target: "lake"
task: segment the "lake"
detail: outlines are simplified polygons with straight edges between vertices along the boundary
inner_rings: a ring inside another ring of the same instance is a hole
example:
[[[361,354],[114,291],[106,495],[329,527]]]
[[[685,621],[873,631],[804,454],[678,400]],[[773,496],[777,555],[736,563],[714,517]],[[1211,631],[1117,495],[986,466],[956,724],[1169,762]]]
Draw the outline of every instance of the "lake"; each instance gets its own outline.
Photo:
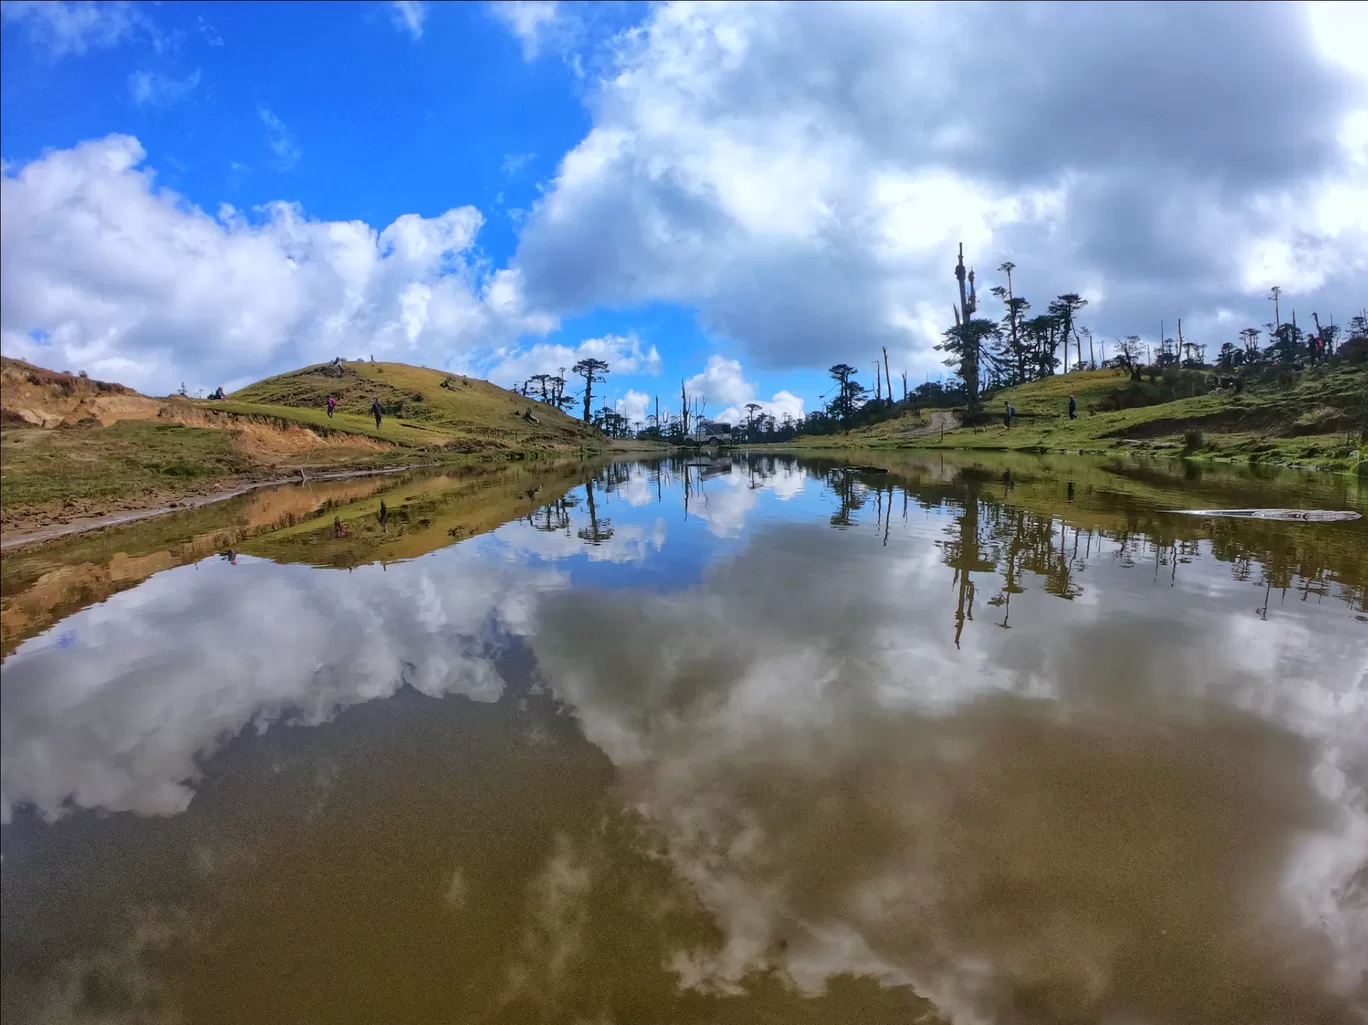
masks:
[[[0,907],[4,1022],[459,1023],[944,1022],[1281,1025],[1368,1021],[1368,520],[1316,524],[1172,515],[1171,509],[1282,507],[1368,510],[1368,489],[1348,478],[1084,458],[869,453],[811,459],[772,455],[499,468],[458,475],[344,481],[272,492],[4,557]],[[877,457],[884,474],[845,468]]]

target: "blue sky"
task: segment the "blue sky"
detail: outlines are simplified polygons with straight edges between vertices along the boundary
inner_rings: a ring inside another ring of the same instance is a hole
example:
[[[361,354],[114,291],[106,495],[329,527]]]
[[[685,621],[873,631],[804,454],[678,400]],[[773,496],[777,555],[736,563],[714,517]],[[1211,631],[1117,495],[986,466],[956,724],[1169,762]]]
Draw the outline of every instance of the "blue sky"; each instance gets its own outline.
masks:
[[[427,10],[418,39],[395,25],[385,4],[328,5],[188,3],[134,8],[142,21],[118,43],[81,52],[56,52],[32,18],[11,18],[4,34],[3,145],[7,161],[17,162],[118,131],[140,139],[162,182],[207,209],[224,200],[245,208],[283,198],[303,203],[311,216],[324,220],[362,219],[381,226],[408,212],[432,217],[467,202],[489,211],[527,207],[536,196],[536,184],[554,174],[556,161],[591,128],[571,70],[558,61],[524,62],[520,44],[488,7],[453,3]],[[493,260],[507,260],[517,239],[514,224],[507,215],[491,218],[479,240]],[[261,118],[262,109],[277,117],[299,155],[295,159],[272,150],[278,136]],[[138,94],[139,76],[152,76],[152,94]]]
[[[0,43],[0,150],[4,165],[3,340],[5,354],[128,383],[152,392],[234,385],[336,355],[368,355],[478,372],[506,384],[588,354],[613,364],[606,394],[635,416],[657,395],[673,410],[683,379],[715,415],[758,401],[780,414],[810,409],[827,388],[826,365],[854,362],[870,385],[881,353],[914,383],[944,373],[933,346],[949,320],[955,246],[963,240],[986,293],[1002,260],[1016,263],[1014,284],[1041,310],[1058,291],[1082,292],[1098,339],[1156,334],[1160,319],[1214,344],[1268,318],[1267,288],[1281,284],[1285,306],[1347,321],[1368,268],[1368,82],[1353,60],[1365,19],[1337,4],[1207,8],[1197,20],[1168,5],[1013,5],[976,39],[985,69],[950,95],[966,13],[956,5],[424,3],[4,3]],[[1234,62],[1190,80],[1153,82],[1100,71],[1143,64],[1154,41]],[[1286,124],[1284,147],[1265,145],[1267,123]],[[1286,70],[1280,77],[1253,71],[1266,54]],[[1022,62],[1058,70],[1021,78]]]

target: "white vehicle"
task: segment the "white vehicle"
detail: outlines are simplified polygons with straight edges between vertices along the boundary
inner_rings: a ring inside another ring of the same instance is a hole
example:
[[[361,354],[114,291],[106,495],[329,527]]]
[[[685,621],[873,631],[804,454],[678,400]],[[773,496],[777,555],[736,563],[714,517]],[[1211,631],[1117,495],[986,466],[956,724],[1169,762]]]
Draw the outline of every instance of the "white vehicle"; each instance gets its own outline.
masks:
[[[730,445],[732,441],[731,424],[716,422],[704,422],[695,427],[692,433],[692,440],[699,445]]]

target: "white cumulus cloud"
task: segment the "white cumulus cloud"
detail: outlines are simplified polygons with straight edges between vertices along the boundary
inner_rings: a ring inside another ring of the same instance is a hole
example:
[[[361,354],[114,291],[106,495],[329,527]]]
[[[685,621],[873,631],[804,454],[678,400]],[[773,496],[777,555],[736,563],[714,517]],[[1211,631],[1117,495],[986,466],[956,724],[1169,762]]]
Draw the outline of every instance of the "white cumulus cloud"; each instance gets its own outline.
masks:
[[[339,355],[385,357],[430,364],[462,365],[483,346],[550,329],[555,322],[526,313],[516,271],[485,272],[471,251],[484,218],[469,205],[429,218],[407,213],[380,231],[360,221],[313,221],[299,206],[279,201],[247,213],[225,206],[213,217],[156,183],[140,143],[130,136],[114,135],[4,170],[0,235],[0,334],[5,354],[166,394],[183,381],[230,385]]]
[[[540,343],[524,350],[506,350],[496,353],[497,361],[488,372],[489,379],[505,386],[514,386],[537,374],[557,374],[563,369],[567,372],[578,361],[589,358],[599,359],[609,364],[609,374],[659,374],[663,360],[654,344],[645,349],[637,335],[609,335],[588,339],[573,347],[559,344]]]
[[[782,420],[786,414],[798,419],[805,412],[803,399],[786,390],[777,391],[769,401],[757,399],[755,384],[745,379],[741,363],[737,360],[713,354],[702,371],[687,380],[686,388],[690,396],[696,396],[706,401],[706,416],[710,419],[733,424],[743,424],[749,415],[745,407],[752,402],[762,407],[759,412],[775,416],[776,420]]]
[[[623,396],[615,400],[614,405],[615,411],[626,418],[630,424],[645,423],[647,414],[652,407],[652,397],[645,393],[629,389]]]
[[[1100,335],[1153,334],[1162,316],[1214,341],[1267,319],[1264,295],[1272,283],[1300,293],[1296,307],[1347,315],[1359,305],[1368,265],[1368,163],[1356,161],[1348,123],[1368,106],[1362,75],[1346,70],[1362,47],[1325,45],[1361,24],[1342,3],[1334,31],[1313,30],[1305,7],[1294,5],[1178,7],[1094,4],[979,6],[961,4],[735,4],[654,4],[642,25],[618,37],[613,65],[590,101],[594,127],[562,161],[552,187],[530,214],[516,257],[535,303],[566,315],[585,309],[676,302],[696,308],[705,328],[739,342],[745,362],[763,369],[820,366],[839,359],[863,365],[887,345],[895,371],[939,371],[941,356],[930,348],[950,322],[955,251],[961,241],[978,272],[985,314],[1002,310],[986,293],[1004,259],[1017,265],[1014,285],[1039,310],[1065,290],[1091,294],[1088,322]],[[1156,51],[1193,70],[1183,78],[1152,74]],[[1276,147],[1268,144],[1268,125],[1287,126]],[[1221,310],[1237,313],[1235,326],[1217,320]]]

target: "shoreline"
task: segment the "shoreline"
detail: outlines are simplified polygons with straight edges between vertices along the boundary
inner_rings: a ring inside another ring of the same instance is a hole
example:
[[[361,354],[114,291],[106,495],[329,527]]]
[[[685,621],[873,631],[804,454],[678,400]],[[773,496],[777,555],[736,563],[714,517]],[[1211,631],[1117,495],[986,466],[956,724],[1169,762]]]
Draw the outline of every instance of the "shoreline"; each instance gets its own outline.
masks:
[[[777,445],[738,445],[735,451],[813,453],[859,450],[872,453],[891,452],[943,452],[1070,456],[1075,457],[1121,455],[1250,468],[1265,467],[1352,477],[1356,474],[1353,468],[1267,459],[1258,461],[1184,452],[1179,445],[1116,443],[1105,447],[1076,449],[1041,446],[952,445],[948,444],[872,444],[853,439],[845,444],[828,435],[832,443],[781,443]],[[395,474],[435,467],[437,463],[417,463],[391,467],[339,469],[305,475],[235,482],[221,490],[169,502],[78,520],[59,525],[0,534],[0,552],[7,552],[121,525],[205,507],[261,489],[304,484],[313,481],[329,481]],[[609,447],[598,456],[617,452],[638,456],[670,450],[670,446],[651,443],[630,442]]]
[[[422,468],[426,464],[410,464],[401,466],[331,471],[302,477],[296,476],[241,483],[206,495],[189,496],[180,501],[114,513],[60,525],[0,537],[0,551],[9,551],[28,546],[50,542],[75,535],[208,506],[265,488],[305,484],[311,481],[348,479],[401,473]]]
[[[1105,446],[1069,448],[1044,445],[987,445],[936,443],[926,444],[869,443],[852,440],[847,443],[818,444],[789,442],[771,446],[737,446],[757,450],[807,452],[858,450],[873,452],[941,452],[1076,456],[1123,456],[1133,458],[1156,458],[1236,468],[1273,468],[1351,477],[1356,475],[1355,466],[1339,462],[1302,462],[1295,459],[1286,461],[1271,453],[1272,458],[1249,459],[1247,455],[1185,451],[1180,442],[1154,444],[1130,439],[1122,439]]]
[[[313,481],[330,481],[400,473],[426,469],[435,470],[491,453],[463,454],[463,459],[428,461],[385,467],[337,467],[330,470],[307,473],[301,478],[299,470],[290,475],[257,480],[227,478],[222,489],[200,494],[191,493],[179,498],[164,495],[153,504],[90,517],[76,517],[66,523],[0,532],[0,552],[8,552],[73,536],[189,510],[195,510],[265,488],[304,484]],[[578,452],[579,459],[591,459],[619,453],[638,458],[663,451],[657,443],[628,440],[613,442],[606,448]],[[536,458],[574,455],[550,451],[537,451]],[[498,453],[511,461],[511,453]],[[532,453],[520,453],[520,460]]]

